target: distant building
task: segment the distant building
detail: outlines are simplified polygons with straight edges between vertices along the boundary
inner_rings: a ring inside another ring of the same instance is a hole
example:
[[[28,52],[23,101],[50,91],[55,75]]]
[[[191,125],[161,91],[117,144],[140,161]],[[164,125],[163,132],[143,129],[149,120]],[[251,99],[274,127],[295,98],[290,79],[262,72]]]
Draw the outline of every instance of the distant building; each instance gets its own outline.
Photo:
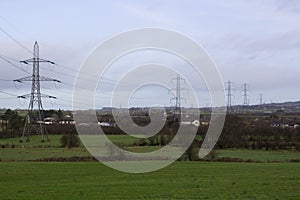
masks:
[[[71,116],[69,115],[65,115],[63,119],[58,123],[61,124],[75,124],[75,122]]]
[[[108,122],[98,122],[98,125],[106,127],[112,127],[116,126],[116,123]]]
[[[56,119],[53,117],[46,117],[48,118],[44,118],[44,124],[49,125],[56,123]]]
[[[193,125],[197,127],[201,126],[200,125],[200,124],[199,120],[193,120],[195,121],[190,122],[192,121],[183,121],[179,123],[182,125]]]

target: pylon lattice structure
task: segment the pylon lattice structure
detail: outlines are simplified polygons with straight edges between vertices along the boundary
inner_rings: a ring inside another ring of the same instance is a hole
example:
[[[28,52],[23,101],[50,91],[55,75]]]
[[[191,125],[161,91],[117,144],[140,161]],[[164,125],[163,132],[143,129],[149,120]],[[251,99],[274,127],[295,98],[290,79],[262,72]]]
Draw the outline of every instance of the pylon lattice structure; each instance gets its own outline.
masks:
[[[233,95],[232,91],[235,90],[231,87],[233,87],[233,82],[231,82],[230,80],[224,84],[226,84],[226,89],[225,89],[227,92],[227,107],[230,108],[232,107],[232,99]]]
[[[249,98],[248,91],[248,87],[249,85],[245,83],[243,85],[243,95],[244,99],[243,104],[244,107],[249,105],[249,99],[248,96]]]
[[[260,95],[259,100],[261,106],[263,103],[263,94],[261,92],[260,94],[259,97]]]
[[[185,82],[186,81],[182,78],[181,78],[179,74],[177,74],[177,77],[172,79],[171,81],[177,80],[176,81],[176,87],[177,88],[171,89],[176,91],[176,95],[175,97],[170,99],[170,101],[171,103],[174,99],[175,101],[175,108],[176,112],[180,112],[179,111],[181,107],[181,100],[185,100],[186,102],[186,99],[181,97],[181,92],[182,90],[186,90],[187,92],[187,89],[183,88],[181,88],[181,81]]]
[[[26,64],[32,63],[33,68],[32,75],[30,76],[14,80],[16,82],[31,81],[31,93],[17,97],[24,99],[30,98],[28,109],[28,113],[26,117],[23,132],[21,137],[20,142],[23,142],[25,135],[29,142],[31,133],[40,133],[41,137],[41,141],[44,142],[45,140],[45,134],[48,139],[48,137],[43,121],[43,114],[42,97],[56,99],[56,97],[48,95],[41,94],[41,88],[40,81],[48,81],[61,82],[56,79],[47,78],[49,77],[40,76],[40,68],[39,63],[46,63],[55,64],[54,62],[42,59],[39,58],[39,45],[35,41],[33,54],[33,58],[19,62]],[[36,110],[35,108],[36,105]]]

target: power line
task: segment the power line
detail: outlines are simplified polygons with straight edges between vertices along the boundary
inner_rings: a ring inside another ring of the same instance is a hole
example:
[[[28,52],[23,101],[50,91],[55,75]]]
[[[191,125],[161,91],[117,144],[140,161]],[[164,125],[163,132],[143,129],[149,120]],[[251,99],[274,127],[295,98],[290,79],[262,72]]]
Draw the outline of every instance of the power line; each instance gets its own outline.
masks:
[[[3,91],[0,91],[0,93],[2,93],[16,97],[18,97],[18,95],[17,95]]]
[[[11,81],[13,80],[4,79],[0,79],[0,81]]]
[[[16,59],[2,54],[0,54],[2,56],[6,58],[14,61],[19,63],[19,60]]]
[[[9,97],[5,98],[1,97],[0,99],[15,99],[15,97]]]
[[[95,75],[90,73],[84,72],[81,71],[67,66],[59,64],[55,64],[55,65],[71,71],[74,72],[84,74],[89,76],[90,78],[90,76],[98,78],[99,77]],[[108,81],[115,82],[119,82],[111,79],[105,78],[104,78],[100,78],[105,80]]]
[[[31,74],[29,72],[16,65],[3,56],[1,55],[0,54],[0,58],[11,65],[20,70],[28,74]]]
[[[0,54],[0,58],[14,67],[28,74],[30,74],[29,72],[20,67],[8,60],[8,59],[12,60],[17,61],[16,59]],[[68,76],[72,78],[75,78],[75,76],[72,76],[72,75],[60,72],[52,71],[54,70],[49,70],[46,68],[40,66],[40,68],[53,72],[57,74],[62,74],[66,76]],[[68,84],[70,83],[63,82],[63,84],[68,85],[73,87],[73,84]],[[13,81],[22,82],[26,80],[22,80],[18,79],[19,80],[15,80]],[[84,80],[90,81],[90,79],[86,78],[81,78]],[[80,88],[83,89],[87,89],[85,88]],[[111,83],[107,83],[105,84],[109,84]]]
[[[59,66],[69,70],[73,72],[80,73],[87,75],[86,77],[77,77],[77,79],[93,82],[94,81],[89,78],[92,77],[98,77],[93,74],[88,73],[84,72],[79,72],[81,71],[66,66],[54,63],[50,63],[56,66]],[[0,54],[1,58],[3,59],[10,64],[27,73],[27,74],[31,74],[30,73],[20,67],[19,67],[8,60],[8,59],[19,62],[19,61],[11,57],[5,56],[7,55]],[[76,75],[73,75],[61,72],[62,71],[57,71],[49,69],[46,67],[40,66],[40,70],[41,69],[57,74],[66,76],[72,78],[76,78]],[[98,83],[103,84],[114,85],[119,82],[119,81],[107,78],[101,77],[100,82]],[[68,85],[73,87],[75,85],[65,82],[60,82],[63,84]],[[80,89],[85,89],[87,88],[83,88],[77,87]],[[126,87],[126,86],[127,85],[123,86]]]
[[[74,68],[59,64],[56,64],[54,65],[68,70],[74,72],[83,74],[88,76],[89,77],[94,77],[98,78],[99,77],[95,75],[90,73],[79,71],[81,70],[74,69]],[[113,83],[117,83],[118,81],[112,79],[106,78],[101,77],[101,81],[102,80],[108,81]],[[73,76],[69,74],[58,72],[60,73],[68,76],[71,77],[75,78],[76,77],[75,75]],[[81,78],[81,79],[90,81],[90,79],[86,78]],[[77,78],[79,78],[78,76]]]
[[[18,45],[25,50],[31,54],[34,53],[32,51],[27,48],[19,42],[10,34],[6,31],[0,26],[0,30],[8,37],[12,40]]]

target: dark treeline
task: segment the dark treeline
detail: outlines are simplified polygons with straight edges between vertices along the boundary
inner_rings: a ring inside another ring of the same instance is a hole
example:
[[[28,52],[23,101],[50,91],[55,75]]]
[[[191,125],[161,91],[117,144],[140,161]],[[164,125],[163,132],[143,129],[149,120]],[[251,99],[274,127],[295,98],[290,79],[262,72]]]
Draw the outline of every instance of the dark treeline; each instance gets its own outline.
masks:
[[[0,138],[9,138],[20,137],[22,133],[24,127],[25,121],[26,116],[21,116],[17,111],[9,109],[7,109],[2,116],[1,114],[0,117]],[[47,130],[49,129],[49,134],[56,134],[71,133],[69,132],[75,133],[75,127],[73,126],[68,125],[64,126],[59,126],[59,123],[48,126],[50,127],[46,126]],[[51,117],[53,118],[55,122],[58,122],[64,119],[63,111],[59,110],[46,110],[42,113],[44,118]]]
[[[228,114],[226,118],[222,133],[215,147],[217,149],[237,148],[242,149],[254,149],[277,150],[300,150],[300,128],[280,127],[271,127],[270,121],[262,117],[260,118],[256,118],[255,123],[253,123],[254,119],[250,119],[246,116],[240,116],[232,114]],[[19,112],[8,109],[1,117],[2,122],[0,132],[0,138],[19,137],[21,136],[24,124],[25,117],[21,117],[18,113]],[[161,131],[156,135],[144,140],[142,139],[134,145],[165,145],[175,136],[178,130],[180,119],[174,115],[170,115],[167,119],[167,122]],[[55,119],[56,123],[46,125],[47,134],[52,135],[61,135],[65,134],[69,135],[73,135],[77,134],[75,124],[62,124],[58,123],[60,120],[64,120],[64,115],[62,111],[49,110],[44,112],[44,117],[51,117]],[[201,146],[202,140],[205,137],[208,126],[200,126],[197,132],[197,136],[192,146],[198,148]],[[108,126],[106,127],[101,127],[106,134],[116,134],[118,135],[125,134],[118,126]],[[149,117],[146,115],[142,117],[135,117],[134,120],[137,124],[144,126],[150,122]],[[98,116],[99,121],[114,121],[112,116],[109,114],[104,116]],[[92,125],[87,128],[94,133]],[[93,128],[99,129],[98,125]]]
[[[277,150],[300,150],[300,128],[278,127],[271,127],[269,121],[263,120],[259,120],[254,124],[250,121],[245,118],[234,115],[227,115],[222,133],[216,145],[216,148],[224,149],[229,148],[234,148],[257,149],[263,149],[270,150],[268,149]]]

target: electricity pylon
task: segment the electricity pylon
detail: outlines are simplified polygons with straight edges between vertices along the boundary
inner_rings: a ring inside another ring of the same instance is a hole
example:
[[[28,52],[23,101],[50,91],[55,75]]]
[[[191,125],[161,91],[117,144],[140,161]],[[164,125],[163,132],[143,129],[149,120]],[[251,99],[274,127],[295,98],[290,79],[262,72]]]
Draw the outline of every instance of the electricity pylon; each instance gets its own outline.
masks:
[[[230,108],[232,107],[232,97],[234,96],[232,92],[234,89],[232,88],[233,86],[233,82],[231,82],[230,80],[227,82],[225,82],[226,86],[225,90],[227,91],[227,107]]]
[[[20,142],[23,142],[24,137],[27,136],[27,141],[30,141],[30,133],[35,132],[40,132],[41,137],[41,141],[44,142],[45,133],[48,138],[43,121],[43,114],[42,97],[51,98],[56,99],[56,97],[43,94],[41,94],[40,90],[40,81],[49,81],[60,82],[59,80],[48,78],[49,77],[40,76],[39,63],[46,63],[55,64],[54,62],[42,59],[39,58],[39,47],[37,42],[35,41],[33,54],[33,58],[19,62],[26,64],[32,63],[33,69],[32,76],[30,76],[14,80],[16,82],[31,81],[31,93],[26,95],[18,96],[18,98],[24,98],[22,99],[30,98],[28,109],[28,113],[25,120],[25,124]],[[37,105],[36,109],[33,108]]]
[[[259,97],[260,95],[259,101],[261,106],[263,103],[263,94],[261,92],[260,94]]]
[[[245,107],[249,105],[249,99],[248,96],[249,98],[248,91],[248,87],[249,85],[245,83],[243,85],[243,98],[244,96],[243,106]]]
[[[181,81],[185,82],[186,81],[182,78],[181,78],[179,74],[177,74],[177,77],[172,79],[171,82],[175,80],[176,80],[176,88],[171,89],[176,91],[176,95],[175,97],[170,99],[170,101],[171,103],[174,99],[175,101],[175,108],[176,112],[180,113],[179,112],[181,107],[181,100],[183,100],[183,98],[186,102],[186,99],[181,97],[181,92],[182,90],[186,90],[187,92],[187,89],[183,88],[181,88]]]

